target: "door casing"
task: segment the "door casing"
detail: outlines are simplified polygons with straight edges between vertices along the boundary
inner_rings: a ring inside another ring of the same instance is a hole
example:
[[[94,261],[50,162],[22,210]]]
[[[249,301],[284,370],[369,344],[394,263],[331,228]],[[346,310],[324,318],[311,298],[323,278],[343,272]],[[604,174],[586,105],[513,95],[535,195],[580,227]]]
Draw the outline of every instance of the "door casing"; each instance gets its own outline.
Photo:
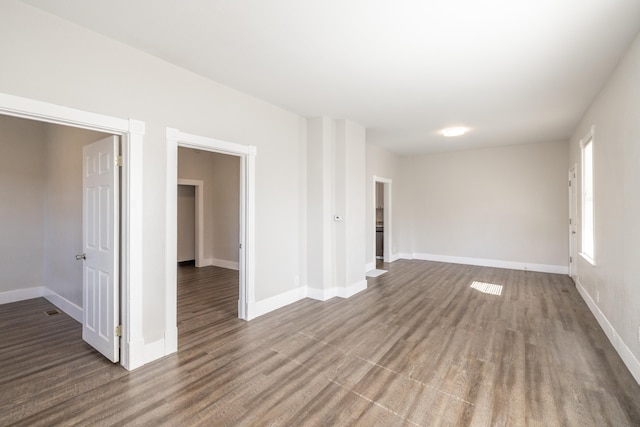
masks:
[[[569,264],[568,266],[569,276],[575,279],[577,275],[577,259],[578,253],[577,246],[578,248],[577,234],[578,230],[577,215],[578,217],[577,208],[577,172],[576,174],[577,167],[575,163],[568,172],[569,188]]]
[[[120,313],[122,328],[120,363],[126,370],[132,370],[146,363],[142,324],[142,283],[143,275],[141,263],[130,261],[143,259],[142,223],[143,213],[142,180],[142,147],[145,131],[145,122],[131,119],[123,119],[89,112],[8,94],[0,93],[0,114],[55,124],[92,130],[120,136],[122,146],[121,153],[123,160],[121,183],[121,212],[120,235],[121,252],[120,263],[121,301]]]
[[[255,305],[255,158],[258,152],[255,146],[244,145],[202,136],[184,133],[174,128],[167,128],[166,133],[167,146],[166,245],[166,292],[165,299],[166,307],[165,344],[167,345],[166,354],[177,351],[177,269],[176,265],[177,253],[177,186],[178,146],[236,156],[240,158],[240,192],[239,281],[238,317],[245,320],[250,320],[256,316]]]

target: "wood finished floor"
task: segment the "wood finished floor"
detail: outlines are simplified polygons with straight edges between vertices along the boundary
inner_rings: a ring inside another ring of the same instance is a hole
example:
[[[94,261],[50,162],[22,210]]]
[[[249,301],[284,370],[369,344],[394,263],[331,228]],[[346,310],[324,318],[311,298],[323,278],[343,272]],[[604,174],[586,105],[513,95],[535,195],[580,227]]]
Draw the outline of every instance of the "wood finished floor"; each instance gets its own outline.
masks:
[[[406,425],[541,426],[640,425],[640,387],[631,377],[567,276],[439,263],[403,260],[378,266],[390,272],[369,281],[367,290],[347,300],[335,298],[325,303],[307,299],[246,323],[237,319],[237,272],[216,268],[179,268],[179,352],[131,372],[109,363],[81,340],[81,326],[64,314],[45,316],[43,312],[54,307],[42,298],[0,306],[0,326],[5,335],[0,342],[0,425],[178,425],[387,426]],[[483,293],[469,287],[475,281],[503,285],[501,297]]]

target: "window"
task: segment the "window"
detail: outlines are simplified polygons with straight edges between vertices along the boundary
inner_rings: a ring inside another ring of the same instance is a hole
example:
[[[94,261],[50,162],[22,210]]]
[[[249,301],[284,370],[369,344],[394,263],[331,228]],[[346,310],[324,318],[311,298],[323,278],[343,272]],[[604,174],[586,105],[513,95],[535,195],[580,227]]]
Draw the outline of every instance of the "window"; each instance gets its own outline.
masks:
[[[593,162],[593,127],[591,131],[581,142],[582,154],[582,228],[581,255],[590,263],[595,264],[594,243],[594,188],[593,179],[594,175]]]

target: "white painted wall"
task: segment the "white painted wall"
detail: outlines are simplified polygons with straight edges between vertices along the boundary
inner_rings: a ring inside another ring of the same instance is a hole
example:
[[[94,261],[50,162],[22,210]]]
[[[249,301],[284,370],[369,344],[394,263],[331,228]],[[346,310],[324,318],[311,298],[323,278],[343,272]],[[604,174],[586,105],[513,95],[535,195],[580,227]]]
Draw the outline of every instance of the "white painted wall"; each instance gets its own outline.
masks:
[[[0,18],[0,51],[7,60],[0,69],[0,92],[122,118],[133,118],[145,122],[143,187],[144,227],[142,231],[144,244],[142,297],[144,302],[143,317],[143,334],[146,345],[164,340],[165,311],[164,304],[165,269],[159,266],[176,260],[165,260],[165,225],[166,127],[174,127],[191,133],[258,147],[256,174],[256,300],[260,301],[293,290],[305,263],[306,253],[301,253],[300,238],[303,205],[300,176],[305,174],[306,164],[299,161],[304,148],[305,119],[255,98],[246,95],[23,4],[10,0],[3,2]]]
[[[307,191],[307,210],[308,226],[307,241],[309,246],[307,287],[309,296],[316,299],[324,300],[335,296],[348,297],[366,288],[364,253],[362,249],[366,232],[363,220],[365,215],[365,131],[362,126],[347,120],[334,120],[327,117],[309,119],[307,129],[307,162],[308,166]]]
[[[0,115],[0,148],[3,152],[0,156],[0,219],[2,223],[0,230],[0,293],[44,286],[44,212],[45,208],[44,193],[46,169],[43,153],[45,145],[45,125],[25,120]]]
[[[203,247],[204,251],[205,265],[229,266],[234,263],[237,269],[239,254],[239,229],[240,157],[180,147],[178,147],[178,179],[190,179],[203,181],[204,193],[204,229],[203,233],[204,241]]]
[[[366,288],[365,269],[365,258],[362,248],[365,243],[366,230],[364,221],[366,209],[365,204],[365,175],[366,167],[365,128],[349,120],[338,120],[336,124],[335,166],[336,170],[334,201],[335,213],[342,216],[342,221],[334,221],[335,242],[336,286],[345,288],[339,295],[346,297]]]
[[[405,191],[399,211],[410,209],[411,213],[403,218],[402,225],[404,238],[402,251],[422,259],[431,259],[527,268],[534,270],[565,272],[568,260],[567,225],[568,206],[567,197],[567,182],[568,146],[566,142],[551,142],[426,155],[401,159],[400,166],[406,175],[399,180]]]
[[[54,292],[57,296],[81,308],[83,304],[82,291],[82,262],[75,260],[75,255],[82,253],[82,197],[82,147],[108,136],[101,133],[75,128],[47,124],[44,148],[42,155],[45,160],[46,170],[46,181],[44,193],[45,207],[44,216],[45,226],[44,239],[45,249],[44,270],[45,276],[44,283],[47,289]]]
[[[635,39],[629,50],[582,119],[570,141],[570,161],[566,166],[578,164],[578,178],[581,174],[580,141],[594,125],[595,130],[594,143],[595,253],[595,266],[578,256],[578,285],[585,299],[636,379],[640,383],[640,226],[638,222],[640,213],[640,34]],[[578,227],[580,244],[581,227]],[[581,198],[579,190],[579,209]]]
[[[307,252],[307,272],[306,285],[314,292],[321,294],[327,289],[333,286],[333,262],[332,257],[333,249],[332,224],[333,214],[333,183],[334,177],[333,154],[334,121],[326,117],[308,119],[307,133],[307,240],[309,244]]]

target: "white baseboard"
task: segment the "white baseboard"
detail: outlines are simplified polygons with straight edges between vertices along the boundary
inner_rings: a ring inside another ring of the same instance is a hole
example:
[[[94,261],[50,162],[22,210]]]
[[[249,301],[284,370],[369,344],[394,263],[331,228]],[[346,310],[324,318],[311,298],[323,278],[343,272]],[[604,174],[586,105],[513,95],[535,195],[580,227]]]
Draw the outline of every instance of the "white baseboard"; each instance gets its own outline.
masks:
[[[414,253],[411,258],[413,259],[442,262],[490,267],[509,269],[540,272],[558,274],[568,274],[568,266],[556,265],[547,265],[522,262],[517,262],[475,258],[428,254],[420,253]]]
[[[365,267],[365,271],[367,271],[367,272],[375,269],[376,267],[376,262],[374,259],[374,261],[367,263],[366,263]]]
[[[366,289],[367,289],[367,279],[362,280],[352,284],[345,288],[341,287],[336,287],[336,296],[344,298],[348,298]]]
[[[43,295],[46,299],[75,320],[80,323],[84,322],[83,321],[83,308],[79,306],[46,287]]]
[[[121,350],[121,363],[124,368],[130,371],[140,367],[147,363],[147,354],[152,354],[153,350],[151,347],[148,351],[143,340],[125,342],[123,339]],[[148,361],[154,360],[152,359]]]
[[[213,266],[230,269],[235,270],[239,270],[239,262],[218,259],[212,258],[206,258],[202,260],[203,264],[198,266]]]
[[[410,253],[398,253],[392,256],[398,257],[396,259],[396,260],[399,259],[411,260],[413,259],[413,255]]]
[[[394,254],[391,254],[389,261],[391,263],[392,263],[400,259],[403,259],[402,254],[398,253]]]
[[[165,344],[164,355],[168,355],[177,352],[178,344],[178,330],[176,326],[172,328],[165,331],[165,340],[164,338]]]
[[[8,291],[0,292],[0,304],[5,304],[25,300],[41,297],[43,297],[45,292],[45,286],[40,286],[38,287],[34,287],[23,289],[19,289]]]
[[[144,344],[144,355],[143,364],[151,362],[165,356],[165,339],[163,338],[152,342]]]
[[[263,300],[254,302],[249,302],[247,313],[247,320],[251,320],[265,314],[300,300],[307,296],[306,287],[299,287]]]
[[[324,289],[320,289],[309,287],[306,290],[306,296],[314,300],[325,301],[334,297],[348,298],[368,288],[366,278],[360,281],[352,284],[347,287],[335,287]]]
[[[610,341],[618,353],[636,381],[640,384],[640,363],[618,334],[615,329],[580,282],[579,280],[576,280],[576,286],[578,291]]]
[[[306,287],[306,296],[309,298],[320,301],[326,301],[336,296],[336,288],[334,287],[326,289],[319,289],[311,287]]]

